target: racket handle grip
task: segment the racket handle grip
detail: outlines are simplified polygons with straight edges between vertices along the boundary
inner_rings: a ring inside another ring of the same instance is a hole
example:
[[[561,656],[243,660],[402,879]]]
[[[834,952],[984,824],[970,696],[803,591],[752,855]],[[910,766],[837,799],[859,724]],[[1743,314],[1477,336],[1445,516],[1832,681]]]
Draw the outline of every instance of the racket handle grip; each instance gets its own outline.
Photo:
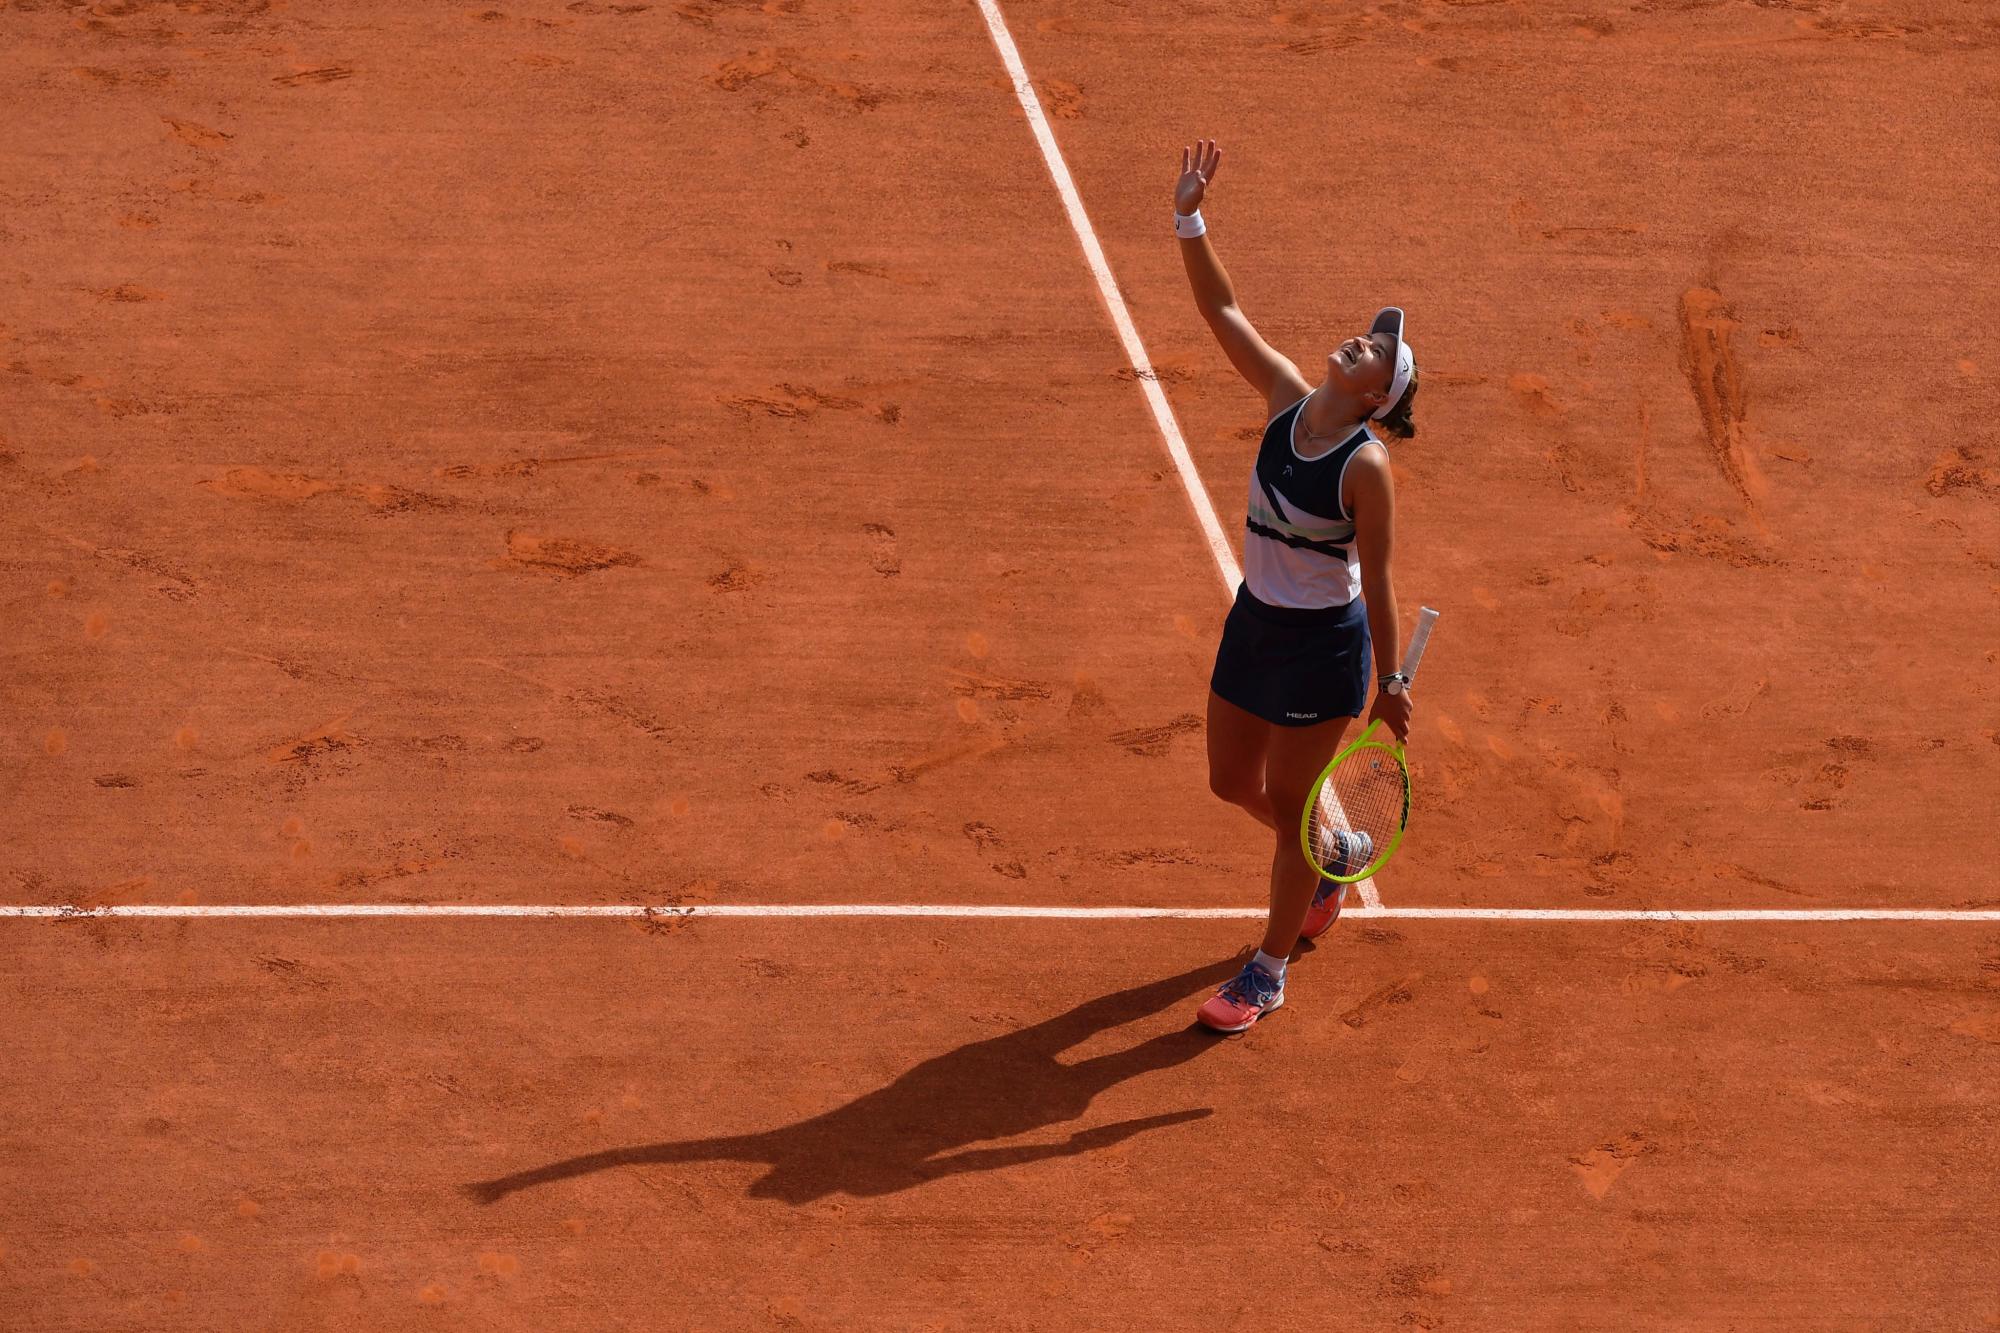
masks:
[[[1427,644],[1428,639],[1439,614],[1436,610],[1424,606],[1420,611],[1419,617],[1400,669],[1404,678],[1413,679]]]

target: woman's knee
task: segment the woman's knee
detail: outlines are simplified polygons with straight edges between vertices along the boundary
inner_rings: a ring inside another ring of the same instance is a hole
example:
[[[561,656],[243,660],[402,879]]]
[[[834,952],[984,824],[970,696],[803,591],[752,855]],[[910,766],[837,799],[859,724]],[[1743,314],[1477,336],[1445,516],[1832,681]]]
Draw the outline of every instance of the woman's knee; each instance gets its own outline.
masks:
[[[1209,783],[1212,793],[1221,800],[1239,806],[1250,806],[1260,803],[1264,797],[1262,774],[1256,770],[1211,766],[1209,774]]]
[[[1309,794],[1309,787],[1293,788],[1287,784],[1268,790],[1268,796],[1274,816],[1284,827],[1296,827],[1302,819]]]

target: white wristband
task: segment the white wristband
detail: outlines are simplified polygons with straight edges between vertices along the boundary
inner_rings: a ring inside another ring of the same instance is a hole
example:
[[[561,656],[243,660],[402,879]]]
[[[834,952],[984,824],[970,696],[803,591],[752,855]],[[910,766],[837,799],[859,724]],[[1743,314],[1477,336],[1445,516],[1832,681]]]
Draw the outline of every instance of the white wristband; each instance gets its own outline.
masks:
[[[1177,237],[1184,239],[1197,238],[1205,234],[1206,228],[1198,208],[1193,214],[1187,215],[1175,214],[1175,230]]]

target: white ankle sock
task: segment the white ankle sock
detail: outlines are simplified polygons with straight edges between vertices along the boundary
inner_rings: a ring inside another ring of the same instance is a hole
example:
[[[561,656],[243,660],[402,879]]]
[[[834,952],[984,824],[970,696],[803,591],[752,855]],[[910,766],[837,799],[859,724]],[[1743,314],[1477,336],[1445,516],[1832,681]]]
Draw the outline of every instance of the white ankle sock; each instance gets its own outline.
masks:
[[[1252,960],[1267,971],[1276,979],[1280,981],[1284,979],[1287,960],[1282,957],[1273,957],[1267,954],[1260,949]]]

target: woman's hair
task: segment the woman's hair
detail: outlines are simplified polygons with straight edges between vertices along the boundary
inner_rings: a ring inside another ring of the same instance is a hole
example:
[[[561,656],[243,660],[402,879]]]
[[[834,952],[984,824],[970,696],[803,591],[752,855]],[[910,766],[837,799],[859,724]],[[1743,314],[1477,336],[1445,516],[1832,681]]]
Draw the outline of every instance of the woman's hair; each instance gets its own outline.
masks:
[[[1408,439],[1414,437],[1416,430],[1412,417],[1413,405],[1418,389],[1418,377],[1413,368],[1411,377],[1400,399],[1392,411],[1382,419],[1381,424],[1389,433],[1401,439]]]

